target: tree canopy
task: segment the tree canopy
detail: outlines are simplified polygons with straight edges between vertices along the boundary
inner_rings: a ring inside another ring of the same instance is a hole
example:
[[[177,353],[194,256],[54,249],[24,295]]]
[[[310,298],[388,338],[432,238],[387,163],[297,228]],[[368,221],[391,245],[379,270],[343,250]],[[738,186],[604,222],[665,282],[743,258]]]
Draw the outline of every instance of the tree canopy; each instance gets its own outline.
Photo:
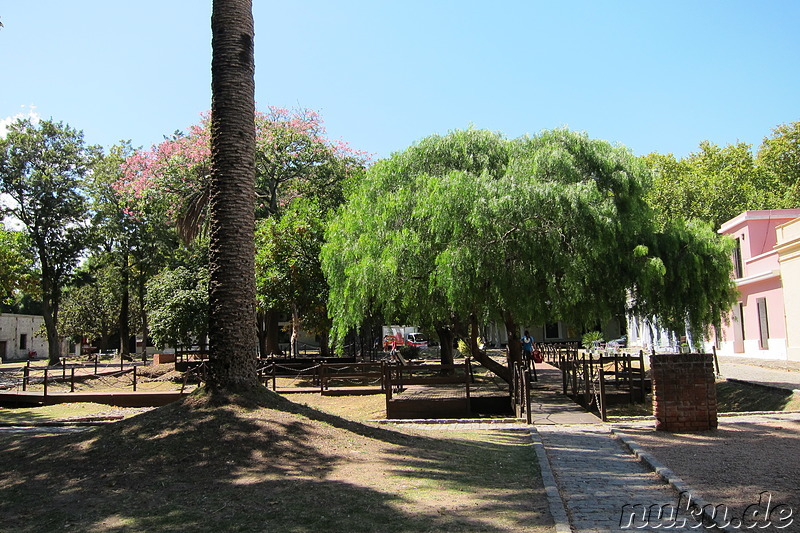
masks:
[[[428,325],[440,321],[451,323],[473,316],[504,321],[511,340],[518,325],[562,320],[588,325],[623,312],[632,293],[638,306],[660,316],[673,315],[676,309],[658,305],[660,293],[671,290],[670,282],[692,283],[702,295],[681,294],[689,298],[679,315],[688,321],[695,302],[721,297],[720,308],[728,306],[729,293],[701,287],[730,287],[727,272],[691,271],[693,277],[679,280],[665,275],[680,257],[663,244],[665,234],[682,244],[689,234],[667,228],[658,233],[644,195],[650,186],[650,174],[643,162],[626,149],[563,128],[510,141],[495,133],[471,129],[427,138],[369,169],[366,177],[353,188],[344,206],[330,225],[321,257],[331,290],[330,308],[338,338],[374,313]],[[727,259],[724,247],[706,250],[721,264]],[[718,240],[716,234],[692,233],[692,238]]]
[[[764,139],[754,156],[751,145],[744,143],[731,144],[721,147],[707,141],[700,142],[698,151],[678,160],[674,155],[653,153],[642,158],[654,174],[654,183],[646,198],[655,211],[658,222],[663,225],[674,219],[699,219],[718,228],[726,221],[746,210],[791,208],[800,206],[800,121],[775,127],[771,136]]]

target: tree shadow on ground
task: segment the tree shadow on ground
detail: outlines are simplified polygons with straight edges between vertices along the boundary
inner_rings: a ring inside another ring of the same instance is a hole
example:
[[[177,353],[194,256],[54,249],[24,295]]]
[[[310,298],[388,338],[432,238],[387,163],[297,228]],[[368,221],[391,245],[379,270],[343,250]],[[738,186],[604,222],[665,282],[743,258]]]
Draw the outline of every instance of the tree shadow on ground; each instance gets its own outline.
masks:
[[[132,418],[81,433],[55,436],[1,436],[0,468],[7,474],[0,483],[0,513],[3,517],[2,528],[20,532],[68,529],[76,531],[440,531],[547,531],[552,523],[547,512],[533,452],[511,434],[487,440],[439,439],[356,423],[275,397],[268,409],[199,406],[190,398]],[[469,509],[444,500],[461,493],[469,494]],[[431,501],[417,499],[416,490],[439,490]],[[485,475],[489,468],[501,475]]]

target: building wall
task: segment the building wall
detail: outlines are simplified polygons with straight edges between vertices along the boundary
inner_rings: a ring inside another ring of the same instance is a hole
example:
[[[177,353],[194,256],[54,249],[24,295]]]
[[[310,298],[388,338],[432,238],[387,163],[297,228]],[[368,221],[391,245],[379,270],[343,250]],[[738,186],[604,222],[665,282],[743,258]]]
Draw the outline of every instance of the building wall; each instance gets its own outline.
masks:
[[[785,311],[785,324],[787,351],[787,359],[796,361],[800,361],[800,218],[777,227],[777,244],[776,249],[778,253],[783,287]]]
[[[38,358],[47,357],[47,337],[36,337],[35,333],[43,327],[44,320],[42,316],[28,315],[0,314],[0,353],[5,361],[27,360],[29,352],[36,352]],[[21,344],[21,340],[24,335],[24,348]]]
[[[723,224],[719,232],[738,240],[740,253],[738,260],[735,253],[733,258],[735,270],[738,261],[740,269],[735,281],[740,294],[739,302],[733,307],[731,320],[722,329],[720,337],[716,340],[720,354],[769,359],[787,359],[787,341],[784,294],[777,242],[777,230],[780,226],[800,217],[800,209],[781,210],[747,211]]]

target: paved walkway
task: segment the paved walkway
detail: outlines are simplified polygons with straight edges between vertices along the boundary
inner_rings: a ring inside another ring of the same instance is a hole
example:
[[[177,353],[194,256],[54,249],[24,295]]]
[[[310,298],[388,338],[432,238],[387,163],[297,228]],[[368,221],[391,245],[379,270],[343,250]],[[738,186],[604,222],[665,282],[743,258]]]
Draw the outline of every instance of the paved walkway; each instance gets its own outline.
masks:
[[[559,370],[547,364],[538,365],[539,382],[534,387],[534,426],[532,434],[542,468],[545,485],[551,484],[548,494],[558,533],[587,533],[661,529],[673,531],[697,531],[703,529],[686,510],[686,503],[675,490],[641,462],[610,433],[610,428],[593,415],[582,410],[561,394],[561,379]],[[658,510],[667,513],[658,518]]]
[[[800,362],[790,361],[775,361],[725,356],[718,357],[721,376],[728,378],[771,386],[794,390],[800,390]]]
[[[679,493],[660,478],[626,449],[604,426],[551,426],[536,427],[549,462],[571,529],[562,526],[561,531],[579,533],[612,532],[642,529],[651,530],[661,528],[673,531],[696,531],[702,528],[686,509],[686,499],[681,499]]]

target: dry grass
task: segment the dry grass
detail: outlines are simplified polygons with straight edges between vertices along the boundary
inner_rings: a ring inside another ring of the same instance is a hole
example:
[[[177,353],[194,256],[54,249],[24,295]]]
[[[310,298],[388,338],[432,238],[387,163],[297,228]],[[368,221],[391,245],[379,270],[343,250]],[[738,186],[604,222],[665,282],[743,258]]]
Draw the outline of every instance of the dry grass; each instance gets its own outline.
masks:
[[[110,532],[133,531],[516,531],[553,531],[534,453],[527,433],[511,431],[477,432],[414,432],[375,426],[352,419],[370,416],[365,403],[349,418],[306,407],[270,393],[261,398],[257,409],[231,405],[214,407],[198,393],[182,401],[86,432],[55,436],[3,435],[0,439],[0,467],[6,474],[0,481],[0,530],[22,532],[62,530]]]

